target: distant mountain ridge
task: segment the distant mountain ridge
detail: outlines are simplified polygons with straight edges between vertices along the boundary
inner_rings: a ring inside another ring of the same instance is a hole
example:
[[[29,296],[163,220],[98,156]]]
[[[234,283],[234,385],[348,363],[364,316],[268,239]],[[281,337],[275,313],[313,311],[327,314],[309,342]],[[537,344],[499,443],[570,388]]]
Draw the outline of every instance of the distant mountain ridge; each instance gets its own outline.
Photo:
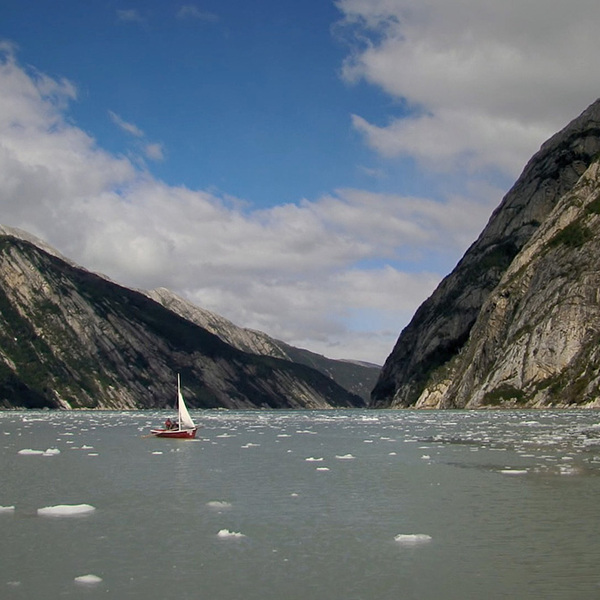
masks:
[[[455,408],[489,406],[549,406],[596,405],[600,398],[597,346],[600,323],[597,291],[600,286],[596,266],[600,257],[600,218],[598,214],[598,156],[600,152],[600,99],[541,147],[491,217],[485,229],[458,264],[419,309],[402,333],[386,362],[370,399],[373,407]]]
[[[85,408],[110,409],[167,407],[173,404],[175,373],[181,373],[187,401],[191,407],[212,408],[321,408],[365,406],[365,401],[316,369],[286,359],[243,351],[231,345],[207,329],[166,308],[145,294],[116,284],[69,261],[52,248],[25,232],[0,226],[0,408]]]
[[[160,288],[145,293],[170,310],[210,331],[231,345],[245,352],[277,358],[305,365],[321,372],[335,381],[346,389],[364,399],[366,404],[380,372],[380,366],[359,361],[341,360],[331,359],[308,350],[291,346],[260,331],[239,327],[223,317],[217,314],[197,306],[181,298],[166,288]]]

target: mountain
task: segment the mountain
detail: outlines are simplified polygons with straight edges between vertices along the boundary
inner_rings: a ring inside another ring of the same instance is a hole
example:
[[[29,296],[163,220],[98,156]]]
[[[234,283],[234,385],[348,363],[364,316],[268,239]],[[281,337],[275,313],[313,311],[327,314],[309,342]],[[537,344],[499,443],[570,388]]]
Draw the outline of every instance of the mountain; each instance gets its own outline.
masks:
[[[279,340],[275,339],[260,331],[239,327],[223,317],[184,300],[165,288],[148,291],[147,295],[175,313],[215,334],[232,346],[245,352],[277,358],[305,365],[319,371],[335,381],[350,392],[364,399],[366,405],[379,375],[381,366],[358,361],[334,360],[308,350],[294,347]]]
[[[0,408],[87,408],[110,409],[167,407],[174,403],[175,373],[181,373],[186,399],[192,408],[319,408],[364,406],[364,400],[343,388],[329,377],[311,367],[279,358],[246,352],[234,347],[206,329],[166,308],[143,293],[120,286],[67,260],[54,250],[20,231],[0,226]]]
[[[600,238],[598,159],[600,151],[600,99],[566,127],[547,141],[528,163],[520,177],[492,215],[483,232],[454,269],[422,305],[402,333],[385,364],[371,397],[371,407],[422,407],[437,408],[495,406],[510,406],[593,405],[600,397],[597,348],[600,335],[600,309],[598,305]]]

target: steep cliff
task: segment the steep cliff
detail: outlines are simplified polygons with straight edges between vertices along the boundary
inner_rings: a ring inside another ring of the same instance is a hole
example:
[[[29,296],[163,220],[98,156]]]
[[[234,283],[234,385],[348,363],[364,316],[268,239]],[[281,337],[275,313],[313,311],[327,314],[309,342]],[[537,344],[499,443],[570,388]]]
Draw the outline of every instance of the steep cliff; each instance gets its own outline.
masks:
[[[600,407],[600,245],[600,163],[594,162],[571,191],[565,194],[535,234],[513,261],[497,287],[488,297],[471,332],[469,340],[460,354],[437,373],[437,379],[427,386],[416,403],[417,407],[454,408],[492,406],[533,407],[583,405]]]
[[[600,101],[596,101],[569,125],[546,142],[528,163],[520,177],[493,214],[478,240],[471,246],[452,273],[444,279],[429,299],[423,303],[402,333],[386,362],[372,394],[371,404],[376,407],[441,406],[460,406],[481,401],[481,390],[464,385],[458,397],[456,387],[449,388],[449,381],[467,375],[458,366],[473,328],[489,298],[524,247],[555,210],[560,210],[559,202],[573,190],[600,150]],[[487,331],[478,328],[478,335],[486,337]]]
[[[290,361],[247,353],[231,346],[209,331],[185,319],[139,292],[119,286],[64,259],[54,251],[27,240],[19,233],[3,227],[0,231],[0,407],[49,408],[133,408],[164,407],[173,404],[175,373],[181,373],[187,399],[191,407],[271,408],[327,408],[333,406],[362,406],[364,402],[316,370]]]

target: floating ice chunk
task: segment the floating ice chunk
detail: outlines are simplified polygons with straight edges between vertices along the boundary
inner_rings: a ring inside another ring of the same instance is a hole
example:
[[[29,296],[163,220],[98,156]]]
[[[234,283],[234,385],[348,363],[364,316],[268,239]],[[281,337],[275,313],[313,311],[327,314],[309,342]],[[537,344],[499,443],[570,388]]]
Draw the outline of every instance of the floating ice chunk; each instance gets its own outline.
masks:
[[[243,449],[251,448],[255,447],[259,447],[261,445],[259,444],[251,443],[247,443],[247,444],[240,447]]]
[[[76,583],[88,585],[94,585],[102,582],[102,578],[96,575],[92,574],[89,574],[80,576],[74,578],[74,580]]]
[[[341,460],[351,460],[355,458],[352,454],[346,454],[344,455],[336,455],[335,458]]]
[[[161,455],[164,453],[161,451],[154,451],[150,454],[155,455]]]
[[[30,449],[23,449],[18,451],[18,454],[23,455],[43,455],[45,451]]]
[[[37,510],[37,514],[41,516],[61,517],[66,516],[79,516],[89,514],[95,511],[95,507],[88,504],[80,504],[78,505],[58,505],[41,508]]]
[[[331,470],[327,467],[318,467],[317,466],[316,471],[328,471]]]
[[[221,539],[240,539],[246,537],[245,535],[239,532],[233,532],[229,530],[225,529],[223,529],[218,532],[217,536]]]
[[[569,465],[561,466],[563,465],[559,466],[559,471],[560,475],[565,475],[569,476],[573,475],[577,475],[579,472],[577,468],[571,465]]]
[[[206,505],[210,508],[221,510],[225,509],[229,509],[232,508],[232,504],[228,502],[224,501],[209,501]]]
[[[529,472],[525,469],[513,469],[507,468],[509,469],[504,469],[500,470],[500,473],[506,475],[525,475]]]
[[[322,457],[318,458],[314,457],[309,457],[305,459],[305,461],[310,462],[322,462],[324,459]]]
[[[397,456],[397,453],[395,452],[389,452],[388,455],[391,456]]]
[[[421,456],[421,459],[428,460],[430,459],[430,455],[425,454]]]
[[[44,453],[43,451],[43,456],[52,456],[60,454],[60,450],[57,448],[48,448]]]
[[[432,538],[430,535],[424,534],[399,534],[394,537],[394,541],[402,545],[407,546],[411,546],[418,545],[430,542]]]
[[[14,512],[15,508],[14,506],[0,506],[0,514],[5,513],[10,513]]]

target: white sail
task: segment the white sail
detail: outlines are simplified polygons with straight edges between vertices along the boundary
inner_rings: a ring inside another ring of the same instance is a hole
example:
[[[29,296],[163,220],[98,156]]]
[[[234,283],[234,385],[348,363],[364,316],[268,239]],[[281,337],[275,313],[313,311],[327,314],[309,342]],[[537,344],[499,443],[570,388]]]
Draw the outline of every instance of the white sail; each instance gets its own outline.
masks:
[[[178,377],[178,411],[179,429],[193,429],[196,427],[188,411],[184,401],[183,396],[181,392],[180,387],[179,374]]]

